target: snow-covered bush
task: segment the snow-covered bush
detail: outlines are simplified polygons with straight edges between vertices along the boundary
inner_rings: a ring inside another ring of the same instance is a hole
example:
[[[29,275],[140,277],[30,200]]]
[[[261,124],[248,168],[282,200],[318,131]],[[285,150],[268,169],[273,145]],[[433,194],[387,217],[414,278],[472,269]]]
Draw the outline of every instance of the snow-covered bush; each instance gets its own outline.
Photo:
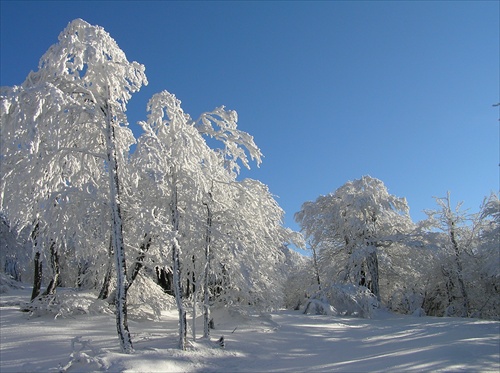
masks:
[[[30,269],[31,261],[31,254],[30,250],[25,250],[26,242],[25,232],[17,232],[11,227],[8,219],[1,210],[0,212],[0,270],[17,281],[28,281],[32,274]]]
[[[21,305],[21,310],[25,312],[29,312],[31,317],[37,317],[47,315],[51,315],[55,318],[62,317],[68,317],[85,314],[89,315],[104,314],[112,314],[113,310],[107,302],[96,298],[95,294],[91,292],[76,291],[72,289],[59,289],[57,293],[50,295],[39,296],[32,301]]]
[[[175,298],[165,293],[162,288],[149,277],[139,274],[128,291],[128,312],[130,319],[141,320],[159,320],[162,311],[174,309],[176,308]]]
[[[306,257],[288,248],[283,249],[286,259],[283,268],[283,274],[285,278],[285,282],[283,288],[283,306],[288,309],[298,309],[307,303],[309,295],[317,291],[317,283],[315,283],[314,272],[311,257]]]
[[[436,247],[436,253],[428,271],[423,307],[428,315],[439,316],[476,317],[494,319],[500,318],[500,274],[499,270],[500,258],[498,247],[500,236],[500,203],[495,193],[485,199],[478,213],[472,214],[461,208],[462,204],[458,204],[452,208],[449,195],[444,198],[436,198],[439,209],[426,211],[429,217],[425,222],[427,230],[431,231],[427,235],[428,241]]]
[[[78,336],[73,338],[71,342],[72,352],[68,363],[65,366],[59,365],[59,373],[63,373],[73,371],[100,371],[105,369],[106,365],[98,355],[104,354],[102,350],[94,347],[92,344],[92,340]]]
[[[6,294],[15,289],[23,289],[24,287],[21,283],[17,281],[13,278],[7,274],[1,273],[0,271],[0,294]]]
[[[387,307],[392,311],[403,314],[412,314],[421,308],[423,304],[424,298],[423,294],[417,290],[413,288],[406,289],[404,288],[395,291],[390,297],[387,303]]]
[[[316,293],[308,302],[303,313],[311,313],[341,316],[353,316],[363,318],[371,318],[373,310],[379,307],[379,303],[376,297],[367,287],[357,286],[350,284],[331,284]]]

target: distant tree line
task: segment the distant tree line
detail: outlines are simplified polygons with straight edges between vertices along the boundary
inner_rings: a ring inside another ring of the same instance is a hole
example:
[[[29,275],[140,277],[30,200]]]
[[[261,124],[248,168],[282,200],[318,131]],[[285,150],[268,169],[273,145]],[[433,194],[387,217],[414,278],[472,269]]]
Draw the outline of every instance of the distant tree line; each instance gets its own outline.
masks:
[[[367,315],[374,305],[383,305],[394,311],[407,314],[412,313],[440,316],[478,317],[498,319],[500,314],[500,203],[497,195],[493,194],[486,198],[477,214],[461,210],[461,204],[452,207],[450,194],[443,198],[436,198],[437,209],[426,211],[428,218],[416,224],[411,220],[406,200],[389,194],[382,181],[365,175],[361,179],[348,182],[333,193],[303,204],[301,210],[295,216],[313,253],[312,268],[307,270],[315,272],[316,293],[308,300],[319,312],[352,313]]]

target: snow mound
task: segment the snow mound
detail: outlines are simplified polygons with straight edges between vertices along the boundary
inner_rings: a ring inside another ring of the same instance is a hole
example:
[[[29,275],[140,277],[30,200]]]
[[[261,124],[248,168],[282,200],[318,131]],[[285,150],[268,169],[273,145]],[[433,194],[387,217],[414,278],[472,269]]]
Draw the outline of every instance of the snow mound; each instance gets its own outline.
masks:
[[[128,291],[127,302],[128,300],[128,316],[134,320],[158,320],[161,318],[162,312],[176,309],[175,298],[165,293],[161,287],[149,277],[139,275]]]
[[[214,309],[211,313],[214,323],[213,334],[216,335],[218,330],[231,330],[231,334],[240,331],[267,332],[276,331],[281,325],[273,320],[271,314],[258,311],[252,307],[244,307],[232,307],[228,308],[224,307]]]
[[[374,295],[365,287],[348,284],[332,284],[319,291],[311,297],[305,307],[304,313],[309,313],[322,315],[341,316],[351,316],[363,318],[371,318],[374,310],[379,307],[379,303]]]
[[[106,365],[98,355],[104,353],[103,351],[94,347],[91,339],[85,339],[81,336],[73,337],[71,344],[73,352],[71,353],[69,362],[63,366],[59,365],[58,369],[52,371],[56,371],[59,373],[73,372],[90,371],[98,371],[106,369]]]
[[[0,273],[0,294],[7,294],[12,292],[13,290],[24,289],[24,288],[23,284],[19,282],[12,279],[12,277],[7,275],[3,273]]]
[[[106,301],[97,299],[94,293],[87,291],[79,291],[72,289],[66,289],[62,288],[57,290],[56,294],[50,295],[42,295],[30,302],[25,303],[21,305],[22,310],[30,313],[30,316],[37,317],[47,315],[51,315],[55,318],[61,317],[64,318],[85,314],[89,315],[106,314],[112,314],[113,312],[109,305]]]

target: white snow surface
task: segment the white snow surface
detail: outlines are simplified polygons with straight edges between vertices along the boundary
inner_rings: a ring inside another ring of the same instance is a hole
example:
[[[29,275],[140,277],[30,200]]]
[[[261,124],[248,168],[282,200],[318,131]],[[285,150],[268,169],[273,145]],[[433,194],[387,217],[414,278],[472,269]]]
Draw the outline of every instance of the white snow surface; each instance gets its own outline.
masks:
[[[298,311],[281,311],[266,315],[223,310],[213,311],[215,325],[210,341],[200,338],[195,342],[190,340],[187,351],[178,351],[178,325],[177,310],[165,312],[159,321],[129,321],[135,352],[129,355],[120,352],[114,315],[108,313],[96,314],[78,314],[56,318],[48,315],[30,318],[28,313],[20,312],[19,303],[28,301],[31,290],[29,286],[22,288],[10,288],[0,294],[0,321],[1,331],[0,354],[0,369],[1,373],[14,372],[234,372],[373,372],[436,371],[500,372],[500,322],[472,319],[405,316],[379,311],[370,319],[306,315]],[[220,348],[216,342],[222,334],[225,338],[225,349]],[[202,320],[200,316],[199,321],[201,330]]]

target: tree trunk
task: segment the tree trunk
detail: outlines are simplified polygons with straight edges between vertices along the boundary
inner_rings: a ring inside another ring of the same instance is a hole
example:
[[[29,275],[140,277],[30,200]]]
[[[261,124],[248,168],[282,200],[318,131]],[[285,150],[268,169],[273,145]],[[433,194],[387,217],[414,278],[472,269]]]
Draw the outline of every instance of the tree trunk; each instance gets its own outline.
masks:
[[[39,227],[39,223],[37,222],[31,234],[31,238],[34,246],[35,251],[34,260],[34,270],[33,287],[32,291],[31,300],[32,301],[40,295],[42,280],[42,262],[40,259],[41,254],[40,251],[40,247],[38,241]]]
[[[315,246],[311,246],[313,253],[313,263],[315,271],[316,279],[318,285],[318,289],[321,290],[321,283],[320,279],[319,268],[317,259],[317,255],[316,251]]]
[[[455,225],[453,220],[450,225],[450,237],[453,247],[455,255],[455,261],[457,269],[457,278],[463,302],[462,307],[461,317],[467,317],[469,313],[469,303],[468,296],[462,274],[463,270],[462,269],[462,265],[460,255],[460,251],[458,243],[455,236]]]
[[[127,320],[127,290],[128,286],[127,279],[127,270],[123,234],[123,229],[121,211],[121,205],[120,184],[118,174],[118,165],[115,130],[111,110],[109,98],[110,98],[109,85],[108,88],[108,101],[105,110],[107,116],[106,120],[107,136],[107,158],[109,171],[110,197],[110,203],[112,218],[112,239],[115,258],[117,278],[115,303],[116,307],[116,319],[118,335],[122,351],[126,353],[133,353],[133,348]]]
[[[369,289],[377,298],[380,302],[379,281],[379,270],[377,253],[375,247],[373,247],[373,251],[370,253],[366,259],[367,269],[370,276],[370,280],[368,284]]]
[[[56,244],[53,240],[50,247],[51,261],[52,272],[53,272],[52,278],[47,288],[43,294],[44,296],[50,295],[54,295],[59,282],[60,274],[59,256],[57,251],[55,247]]]
[[[179,228],[179,216],[177,194],[177,188],[175,176],[173,178],[171,210],[172,218],[172,224],[175,236],[172,241],[173,279],[174,277],[174,292],[179,315],[179,347],[182,351],[186,349],[187,327],[186,312],[182,303],[182,295],[181,276],[180,261],[179,257],[180,253],[180,248],[177,236]]]
[[[316,280],[318,287],[318,291],[321,292],[321,284],[319,270],[317,259],[317,255],[315,245],[311,245],[311,248],[313,252],[313,263],[316,279]],[[303,314],[307,314],[308,311],[311,304],[311,299],[309,299],[306,304]]]
[[[158,266],[154,269],[156,269],[156,279],[158,284],[162,287],[163,291],[169,295],[174,296],[173,285],[173,275],[172,268],[170,267],[160,267]]]
[[[203,337],[208,339],[210,336],[210,316],[209,293],[209,284],[210,262],[210,249],[211,239],[212,217],[212,213],[208,202],[206,203],[202,203],[206,206],[207,210],[206,234],[205,241],[205,265],[204,269],[203,290],[203,310],[204,330]],[[210,200],[212,196],[209,194]]]
[[[108,298],[112,274],[113,267],[114,255],[112,244],[112,239],[110,236],[110,239],[108,249],[108,263],[105,276],[104,279],[100,292],[98,296],[98,299],[104,300],[104,299]]]
[[[40,259],[40,253],[38,250],[35,254],[34,259],[34,277],[32,293],[31,297],[31,301],[38,297],[39,293],[40,295],[42,280],[42,262]]]
[[[187,285],[186,298],[188,298],[193,294],[197,293],[196,274],[196,268],[195,257],[193,254],[192,259],[192,271],[188,272],[187,277]]]
[[[172,245],[172,251],[174,284],[174,290],[176,301],[177,306],[179,314],[179,348],[184,351],[186,348],[187,327],[186,312],[182,303],[182,293],[180,277],[180,267],[179,254],[180,248],[176,237],[174,237]]]
[[[193,341],[196,341],[196,323],[197,311],[198,289],[199,287],[197,286],[196,281],[195,268],[196,270],[195,261],[195,257],[193,254],[192,258],[193,268],[191,276],[192,280],[192,287],[193,285],[192,291],[193,297],[192,318],[192,335]]]
[[[146,254],[149,249],[151,245],[151,241],[152,239],[150,235],[146,233],[144,237],[144,241],[141,243],[140,248],[140,252],[136,259],[132,269],[130,278],[128,282],[128,288],[130,287],[136,278],[140,271],[143,266],[143,263],[146,256]]]

